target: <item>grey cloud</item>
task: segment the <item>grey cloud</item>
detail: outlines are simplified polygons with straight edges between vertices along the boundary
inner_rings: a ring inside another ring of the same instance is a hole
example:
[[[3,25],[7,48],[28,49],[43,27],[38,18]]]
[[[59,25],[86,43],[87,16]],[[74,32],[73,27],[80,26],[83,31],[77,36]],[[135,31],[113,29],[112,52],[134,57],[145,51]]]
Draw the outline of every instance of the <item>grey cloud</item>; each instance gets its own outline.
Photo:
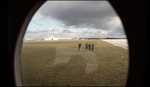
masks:
[[[29,33],[27,34],[32,33],[37,33],[38,31],[27,30],[26,33]]]
[[[107,35],[111,37],[125,37],[125,32],[119,28],[115,28],[117,29],[113,29],[109,30]]]
[[[83,37],[100,37],[119,36],[125,36],[125,33],[124,33],[122,24],[119,22],[117,21],[119,20],[117,15],[114,10],[110,5],[108,2],[104,1],[47,1],[38,11],[38,15],[40,15],[39,19],[40,18],[50,18],[58,21],[61,23],[61,27],[63,27],[63,29],[54,29],[44,30],[34,31],[28,30],[25,36],[26,37],[40,38],[41,37],[48,37],[52,36],[58,38],[64,38]],[[43,27],[42,25],[35,23],[38,25],[42,27]],[[73,26],[73,30],[72,28]]]
[[[75,33],[70,29],[65,29],[61,32],[64,33]]]
[[[63,22],[65,26],[73,26],[77,28],[90,28],[103,29],[107,29],[111,28],[107,25],[107,22],[111,21],[111,18],[117,16],[115,12],[111,7],[108,2],[104,1],[84,1],[80,2],[76,1],[61,1],[63,2],[57,1],[48,1],[50,2],[46,2],[41,8],[39,12],[43,15],[47,17],[50,17],[59,21],[61,21],[62,24]]]

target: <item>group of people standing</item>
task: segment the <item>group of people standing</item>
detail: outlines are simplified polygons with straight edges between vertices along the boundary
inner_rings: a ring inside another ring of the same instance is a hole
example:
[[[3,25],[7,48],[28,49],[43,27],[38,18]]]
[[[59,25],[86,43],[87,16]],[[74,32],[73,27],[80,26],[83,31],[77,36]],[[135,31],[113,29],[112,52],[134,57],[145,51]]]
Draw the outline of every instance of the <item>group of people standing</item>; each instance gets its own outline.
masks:
[[[94,50],[94,44],[92,43],[93,44],[89,43],[86,43],[85,46],[85,50],[89,49],[90,50]],[[82,44],[80,42],[78,45],[78,52],[80,49]]]

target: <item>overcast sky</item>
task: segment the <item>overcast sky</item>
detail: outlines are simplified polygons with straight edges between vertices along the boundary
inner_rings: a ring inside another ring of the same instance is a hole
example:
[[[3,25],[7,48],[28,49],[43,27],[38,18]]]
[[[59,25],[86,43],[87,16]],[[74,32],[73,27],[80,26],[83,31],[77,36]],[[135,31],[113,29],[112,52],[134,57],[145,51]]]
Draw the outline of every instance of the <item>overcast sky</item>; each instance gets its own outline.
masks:
[[[96,37],[94,38],[109,37],[126,37],[123,26],[120,19],[114,10],[111,6],[107,1],[48,1],[44,3],[35,14],[32,19],[28,27],[24,38],[27,39],[49,38],[53,37],[59,39],[79,38],[81,37],[84,38],[84,37],[91,38]]]

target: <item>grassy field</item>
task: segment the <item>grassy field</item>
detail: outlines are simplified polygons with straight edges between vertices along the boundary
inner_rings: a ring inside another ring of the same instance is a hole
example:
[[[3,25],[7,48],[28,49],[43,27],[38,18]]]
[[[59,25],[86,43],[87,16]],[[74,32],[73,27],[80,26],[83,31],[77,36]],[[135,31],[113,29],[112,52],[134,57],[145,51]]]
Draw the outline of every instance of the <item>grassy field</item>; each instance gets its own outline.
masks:
[[[71,40],[69,41],[24,41],[22,49],[21,66],[22,77],[23,85],[26,86],[125,86],[127,78],[128,70],[128,50],[120,47],[115,46],[106,42],[99,40]],[[93,51],[89,50],[85,50],[85,43],[94,43],[94,49]],[[79,52],[78,49],[78,43],[82,43],[81,49]]]

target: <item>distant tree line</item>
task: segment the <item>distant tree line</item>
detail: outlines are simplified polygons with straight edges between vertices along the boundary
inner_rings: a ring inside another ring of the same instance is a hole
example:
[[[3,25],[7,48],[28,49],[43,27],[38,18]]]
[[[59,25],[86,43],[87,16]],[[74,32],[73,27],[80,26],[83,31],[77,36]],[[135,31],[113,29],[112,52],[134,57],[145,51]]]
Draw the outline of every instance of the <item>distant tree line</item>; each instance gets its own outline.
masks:
[[[116,37],[118,38],[114,37],[106,37],[104,38],[78,38],[81,39],[127,39],[125,38],[120,38]]]

